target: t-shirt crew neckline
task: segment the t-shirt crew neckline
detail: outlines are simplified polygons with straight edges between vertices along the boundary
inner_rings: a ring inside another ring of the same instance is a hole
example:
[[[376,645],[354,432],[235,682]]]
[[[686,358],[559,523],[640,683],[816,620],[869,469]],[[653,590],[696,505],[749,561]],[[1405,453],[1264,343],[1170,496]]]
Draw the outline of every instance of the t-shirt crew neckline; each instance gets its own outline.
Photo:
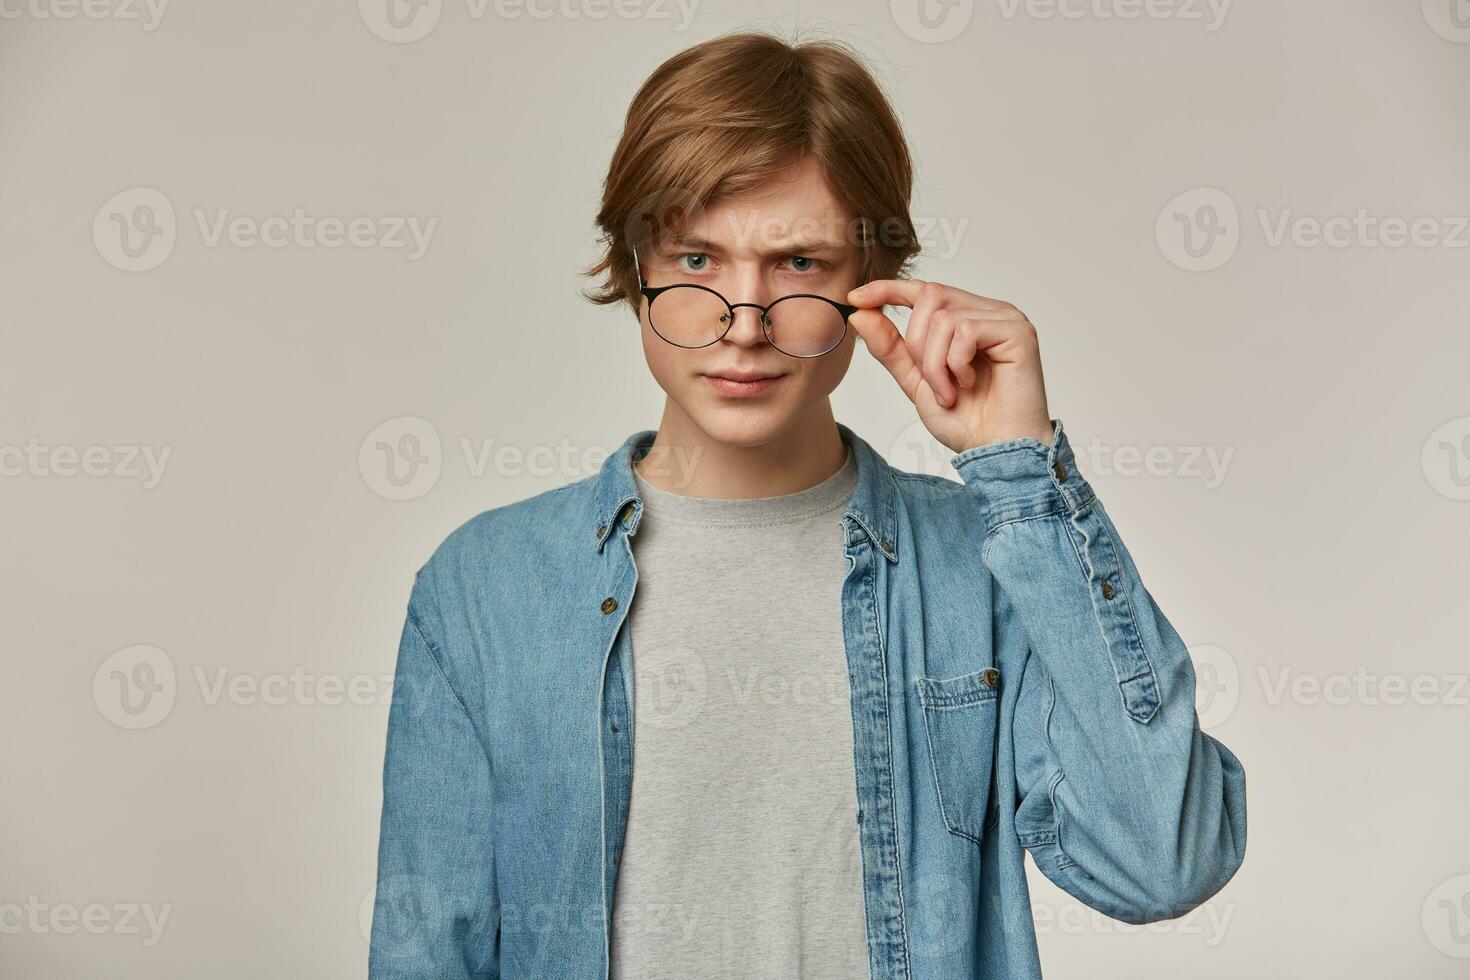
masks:
[[[807,519],[842,507],[850,500],[857,483],[857,465],[851,445],[847,445],[844,463],[837,471],[823,481],[802,490],[773,496],[750,498],[718,498],[689,496],[660,488],[650,483],[635,467],[632,471],[639,492],[649,512],[656,515],[656,521],[690,525],[725,527],[742,527],[790,523]]]

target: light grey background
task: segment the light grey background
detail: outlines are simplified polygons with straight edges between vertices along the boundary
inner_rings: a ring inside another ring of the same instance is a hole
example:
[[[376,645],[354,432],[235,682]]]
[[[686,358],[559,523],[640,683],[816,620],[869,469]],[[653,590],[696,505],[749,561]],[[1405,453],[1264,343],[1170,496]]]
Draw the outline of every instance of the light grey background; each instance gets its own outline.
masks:
[[[662,394],[647,377],[629,315],[579,300],[600,183],[629,98],[653,66],[683,46],[745,25],[845,37],[872,57],[905,122],[919,166],[915,214],[930,225],[920,274],[1017,303],[1040,328],[1051,401],[1160,602],[1200,663],[1202,720],[1246,762],[1251,832],[1245,869],[1198,916],[1140,930],[1110,924],[1035,877],[1043,962],[1049,977],[1460,977],[1470,972],[1465,592],[1470,503],[1469,183],[1470,26],[1465,0],[1232,4],[1213,12],[1201,2],[930,0],[928,28],[913,3],[698,3],[688,21],[671,0],[556,0],[556,6],[428,0],[396,31],[382,1],[171,4],[6,0],[0,7],[0,585],[4,675],[0,691],[0,975],[20,977],[362,976],[375,856],[387,690],[412,573],[446,532],[475,513],[585,476],[634,429],[656,426]],[[837,415],[904,468],[947,469],[902,395],[862,348],[835,399]],[[294,211],[329,224],[272,248],[247,235]],[[392,245],[394,217],[434,224],[423,255]],[[379,443],[425,459],[395,486]],[[571,449],[543,468],[494,451]],[[124,250],[118,220],[164,231]],[[331,222],[358,219],[358,243],[333,247]],[[1347,232],[1331,245],[1311,239],[1313,221]],[[131,454],[169,454],[156,479]],[[221,213],[242,223],[215,239]]]

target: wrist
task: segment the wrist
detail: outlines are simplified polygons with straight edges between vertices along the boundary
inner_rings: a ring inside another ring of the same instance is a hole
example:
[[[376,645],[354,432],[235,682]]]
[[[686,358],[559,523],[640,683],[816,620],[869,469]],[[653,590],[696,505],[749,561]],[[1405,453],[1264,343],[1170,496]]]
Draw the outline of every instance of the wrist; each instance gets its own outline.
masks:
[[[1094,497],[1091,487],[1077,470],[1075,458],[1060,420],[1052,420],[1051,438],[1045,443],[1033,436],[1024,436],[973,447],[954,455],[950,461],[960,477],[982,499],[988,528],[1007,520],[1060,512],[1076,512]]]
[[[1048,420],[1030,425],[990,430],[983,434],[971,434],[960,440],[958,444],[947,447],[957,454],[984,447],[1024,439],[1032,439],[1049,449],[1054,440],[1054,424]]]

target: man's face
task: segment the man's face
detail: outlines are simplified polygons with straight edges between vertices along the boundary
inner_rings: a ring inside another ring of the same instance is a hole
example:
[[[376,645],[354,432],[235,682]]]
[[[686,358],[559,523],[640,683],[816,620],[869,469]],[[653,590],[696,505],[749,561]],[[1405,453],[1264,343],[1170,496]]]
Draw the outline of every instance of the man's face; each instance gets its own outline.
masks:
[[[832,194],[815,161],[805,161],[752,192],[723,200],[690,218],[678,234],[639,255],[647,286],[693,283],[713,288],[732,304],[755,303],[765,307],[782,296],[799,293],[816,294],[840,302],[860,283],[861,252],[851,231],[853,219]],[[857,333],[849,328],[838,346],[819,357],[794,357],[771,346],[762,329],[759,309],[736,308],[732,326],[721,340],[701,348],[682,348],[664,341],[650,326],[646,299],[640,309],[642,343],[650,370],[671,401],[699,429],[717,442],[741,446],[764,445],[832,393],[850,365]],[[724,376],[770,378],[751,385],[721,381]]]

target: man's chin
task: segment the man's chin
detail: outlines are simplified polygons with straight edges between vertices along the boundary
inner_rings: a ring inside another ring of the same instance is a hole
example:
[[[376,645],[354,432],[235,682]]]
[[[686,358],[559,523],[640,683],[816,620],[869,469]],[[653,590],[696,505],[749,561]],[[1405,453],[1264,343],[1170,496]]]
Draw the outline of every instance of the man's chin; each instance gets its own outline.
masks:
[[[789,427],[792,421],[790,413],[785,407],[772,404],[759,404],[753,399],[739,401],[731,400],[716,405],[702,404],[694,411],[689,413],[696,426],[715,442],[730,446],[751,447],[765,444]]]

